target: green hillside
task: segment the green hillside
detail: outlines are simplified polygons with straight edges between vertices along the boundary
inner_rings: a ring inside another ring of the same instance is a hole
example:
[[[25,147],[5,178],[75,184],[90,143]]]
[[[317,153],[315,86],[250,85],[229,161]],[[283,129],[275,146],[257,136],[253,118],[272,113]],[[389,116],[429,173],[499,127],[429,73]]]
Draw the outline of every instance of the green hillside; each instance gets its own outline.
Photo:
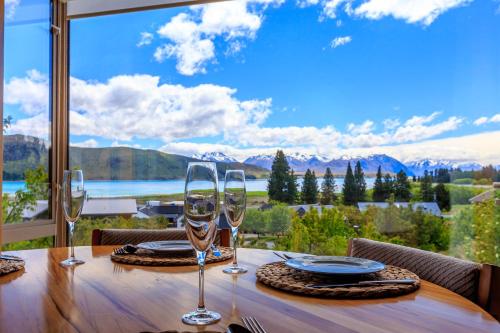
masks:
[[[123,147],[93,148],[70,147],[70,168],[81,168],[84,172],[86,179],[93,180],[155,180],[178,179],[185,176],[188,163],[199,160],[179,155],[169,154],[154,150],[147,150]],[[25,170],[34,168],[41,164],[47,167],[48,153],[45,144],[36,138],[19,135],[4,136],[4,180],[18,180],[23,179]],[[223,177],[226,169],[243,169],[248,176],[258,178],[267,177],[269,171],[256,166],[239,163],[217,163],[219,177]]]

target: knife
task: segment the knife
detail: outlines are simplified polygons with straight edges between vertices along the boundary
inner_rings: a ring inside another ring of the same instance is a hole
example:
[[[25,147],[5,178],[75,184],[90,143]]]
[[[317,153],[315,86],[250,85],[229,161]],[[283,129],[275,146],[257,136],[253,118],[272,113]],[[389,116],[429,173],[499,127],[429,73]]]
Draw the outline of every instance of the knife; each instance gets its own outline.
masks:
[[[416,282],[416,280],[412,279],[400,279],[396,280],[380,280],[366,281],[362,281],[354,283],[350,283],[328,284],[312,284],[307,286],[307,287],[312,288],[330,288],[343,287],[366,286],[375,285],[398,284],[412,284]]]
[[[25,260],[19,257],[8,255],[2,254],[4,255],[0,255],[0,259],[6,260],[19,261],[23,261]]]

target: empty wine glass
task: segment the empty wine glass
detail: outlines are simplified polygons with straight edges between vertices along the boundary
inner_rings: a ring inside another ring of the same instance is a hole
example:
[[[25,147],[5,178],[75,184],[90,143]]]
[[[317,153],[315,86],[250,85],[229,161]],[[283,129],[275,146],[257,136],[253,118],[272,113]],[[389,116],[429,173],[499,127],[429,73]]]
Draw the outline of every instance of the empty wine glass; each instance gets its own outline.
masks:
[[[71,251],[71,257],[59,263],[64,266],[70,266],[82,264],[85,262],[75,258],[74,251],[74,227],[80,216],[84,203],[86,195],[84,188],[83,174],[82,170],[65,170],[63,175],[62,192],[62,204],[65,218],[69,227],[69,235]]]
[[[244,218],[246,207],[246,196],[245,175],[243,170],[227,170],[225,175],[224,194],[224,210],[227,221],[231,227],[231,231],[233,240],[233,262],[231,266],[223,269],[223,273],[234,274],[239,274],[248,272],[246,268],[238,265],[237,260],[238,229]]]
[[[185,222],[185,226],[188,238],[196,252],[199,268],[199,297],[198,306],[196,310],[182,316],[182,321],[187,324],[194,325],[207,325],[219,321],[221,317],[219,313],[207,310],[204,303],[204,269],[206,253],[211,247],[215,239],[217,230],[216,220],[219,214],[219,197],[217,172],[215,163],[207,162],[195,162],[188,165],[185,187],[184,208]]]

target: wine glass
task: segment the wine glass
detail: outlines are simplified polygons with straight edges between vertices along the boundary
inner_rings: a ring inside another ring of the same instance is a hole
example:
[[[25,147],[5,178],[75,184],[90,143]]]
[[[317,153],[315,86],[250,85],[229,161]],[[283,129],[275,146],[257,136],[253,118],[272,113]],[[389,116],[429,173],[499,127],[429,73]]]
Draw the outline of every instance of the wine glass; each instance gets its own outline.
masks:
[[[225,175],[224,194],[224,210],[227,221],[231,227],[231,231],[233,239],[233,262],[231,266],[223,269],[223,273],[234,274],[240,274],[248,272],[246,268],[238,265],[237,260],[238,229],[244,218],[246,206],[246,196],[245,175],[243,170],[227,170]]]
[[[182,316],[182,321],[187,324],[194,325],[206,325],[214,323],[220,320],[221,316],[219,313],[207,310],[204,303],[204,268],[207,249],[210,249],[215,239],[217,230],[216,220],[219,214],[220,205],[219,201],[218,180],[216,164],[211,162],[195,162],[188,165],[185,187],[184,208],[186,235],[196,252],[199,268],[199,297],[197,309]]]
[[[83,170],[65,170],[64,172],[62,188],[62,204],[65,218],[69,227],[69,235],[71,250],[71,257],[59,263],[63,266],[72,266],[82,264],[85,262],[75,258],[74,251],[74,242],[73,238],[74,232],[74,227],[79,218],[85,201],[86,193],[84,189]]]

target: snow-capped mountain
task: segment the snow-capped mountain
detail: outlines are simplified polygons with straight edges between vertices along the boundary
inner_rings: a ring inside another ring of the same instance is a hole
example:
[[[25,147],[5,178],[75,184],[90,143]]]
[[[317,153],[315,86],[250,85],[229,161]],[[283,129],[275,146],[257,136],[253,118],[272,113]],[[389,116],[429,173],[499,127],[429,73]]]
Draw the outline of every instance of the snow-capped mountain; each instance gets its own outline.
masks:
[[[425,170],[430,171],[442,168],[449,169],[453,168],[454,169],[460,168],[463,171],[474,171],[482,169],[482,165],[478,163],[472,162],[449,161],[447,160],[435,160],[425,159],[423,160],[414,161],[406,163],[407,167],[416,175],[419,176],[423,175]]]
[[[200,154],[195,154],[191,156],[193,158],[205,161],[216,162],[224,162],[226,163],[237,162],[237,160],[229,156],[228,156],[221,152],[210,152],[206,153]]]
[[[348,162],[353,166],[359,160],[365,173],[376,173],[379,165],[383,172],[396,173],[401,170],[405,171],[408,175],[414,175],[404,164],[389,156],[381,154],[364,157],[355,157],[343,156],[339,158],[329,160],[328,158],[313,155],[295,154],[285,156],[291,168],[297,172],[304,172],[308,169],[313,170],[319,174],[323,174],[328,166],[334,174],[344,174],[346,170]],[[274,155],[259,155],[250,157],[244,161],[244,163],[256,165],[270,170],[274,159]]]

